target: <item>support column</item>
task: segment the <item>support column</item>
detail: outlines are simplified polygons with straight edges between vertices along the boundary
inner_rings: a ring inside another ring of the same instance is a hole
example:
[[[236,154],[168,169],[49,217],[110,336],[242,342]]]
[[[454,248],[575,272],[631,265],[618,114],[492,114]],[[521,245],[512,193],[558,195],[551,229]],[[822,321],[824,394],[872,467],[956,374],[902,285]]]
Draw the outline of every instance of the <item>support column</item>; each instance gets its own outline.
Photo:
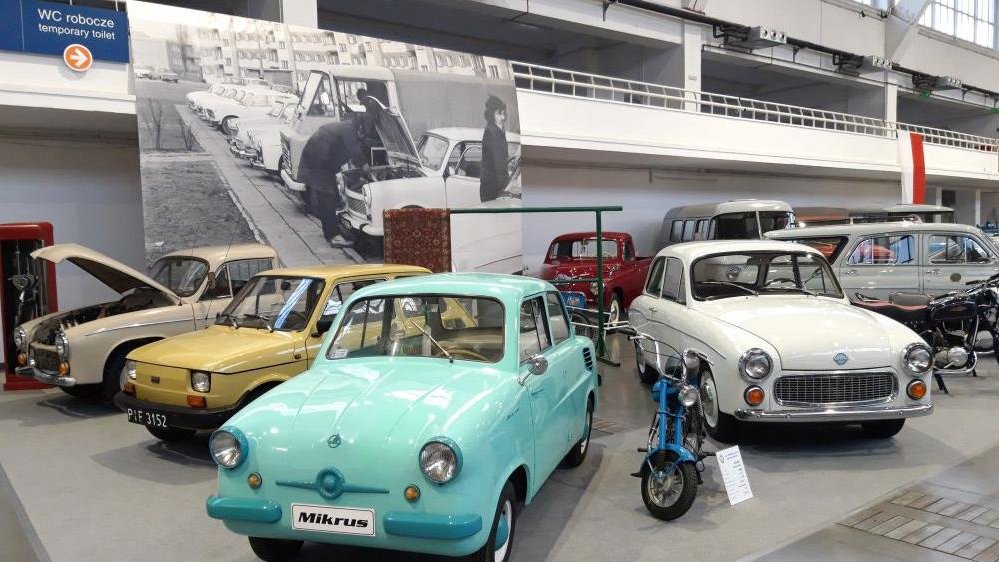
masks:
[[[936,188],[936,192],[935,203],[938,207],[943,205],[943,189],[941,188]]]
[[[974,225],[979,225],[983,223],[982,218],[981,210],[982,204],[982,190],[976,189],[974,193]]]
[[[318,28],[318,13],[317,0],[282,0],[282,19],[283,23],[311,28]]]

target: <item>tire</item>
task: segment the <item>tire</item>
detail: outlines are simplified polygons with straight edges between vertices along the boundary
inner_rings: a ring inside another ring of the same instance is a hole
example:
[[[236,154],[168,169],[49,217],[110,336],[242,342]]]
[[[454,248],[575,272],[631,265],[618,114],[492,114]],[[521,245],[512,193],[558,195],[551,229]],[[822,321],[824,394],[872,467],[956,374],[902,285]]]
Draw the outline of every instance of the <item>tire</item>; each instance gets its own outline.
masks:
[[[580,439],[572,448],[563,459],[562,465],[567,468],[575,468],[581,465],[584,461],[588,452],[592,425],[594,405],[592,397],[588,401],[585,417],[583,433]]]
[[[229,136],[233,134],[231,127],[232,120],[236,116],[227,116],[222,119],[220,125],[220,129],[225,135]]]
[[[623,304],[621,294],[614,292],[607,310],[606,322],[613,325],[615,323],[621,320],[623,313]]]
[[[518,506],[518,502],[512,482],[507,481],[502,490],[499,498],[490,532],[485,545],[478,551],[464,558],[465,562],[506,562],[510,560],[514,544]],[[496,543],[500,527],[501,515],[507,522],[507,536],[502,548],[497,548]]]
[[[89,400],[93,400],[99,398],[101,394],[102,386],[101,384],[89,384],[85,385],[80,385],[69,387],[58,387],[68,395],[77,398]]]
[[[635,340],[635,352],[637,372],[640,380],[643,384],[650,385],[655,383],[659,379],[659,374],[653,366],[647,364],[640,344],[639,340]]]
[[[707,434],[717,441],[724,443],[736,443],[738,436],[739,423],[734,417],[721,411],[717,396],[718,395],[713,376],[709,370],[704,370],[701,374],[699,387],[701,420]]]
[[[115,395],[123,390],[123,372],[127,354],[139,346],[127,346],[114,351],[105,366],[101,387],[100,396],[102,401],[113,403],[113,399]]]
[[[297,557],[304,543],[301,541],[253,537],[248,537],[248,539],[252,550],[257,557],[266,562],[285,562],[293,560]]]
[[[868,437],[878,439],[885,439],[892,438],[901,431],[905,423],[905,419],[883,420],[861,423],[862,430]]]
[[[648,464],[643,465],[641,485],[642,498],[648,511],[659,520],[671,521],[680,517],[686,513],[692,505],[697,493],[698,482],[696,469],[692,463],[687,462],[674,467],[674,471],[669,478],[670,486],[666,491],[668,497],[660,497],[661,486],[657,485],[654,471],[650,470]],[[667,451],[660,451],[652,461],[653,465],[657,470],[675,462],[677,457],[674,453]]]
[[[161,428],[146,426],[147,431],[158,439],[165,442],[174,442],[189,439],[195,435],[195,430],[180,428]]]

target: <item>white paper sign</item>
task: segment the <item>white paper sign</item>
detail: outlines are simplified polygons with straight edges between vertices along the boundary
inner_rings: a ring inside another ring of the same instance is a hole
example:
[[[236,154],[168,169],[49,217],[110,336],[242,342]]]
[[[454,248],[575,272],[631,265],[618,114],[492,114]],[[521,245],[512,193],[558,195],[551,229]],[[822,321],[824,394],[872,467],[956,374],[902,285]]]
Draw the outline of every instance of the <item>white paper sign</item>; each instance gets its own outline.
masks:
[[[717,452],[716,457],[722,476],[730,504],[734,505],[754,497],[738,445]]]

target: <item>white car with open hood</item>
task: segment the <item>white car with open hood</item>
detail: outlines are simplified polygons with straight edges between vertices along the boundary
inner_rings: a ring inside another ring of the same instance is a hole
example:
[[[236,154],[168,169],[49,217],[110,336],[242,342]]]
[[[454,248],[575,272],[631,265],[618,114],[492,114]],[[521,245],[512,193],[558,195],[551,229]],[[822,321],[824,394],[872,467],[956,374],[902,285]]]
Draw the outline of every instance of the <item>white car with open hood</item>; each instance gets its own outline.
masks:
[[[931,366],[930,350],[915,332],[884,316],[851,306],[822,253],[806,245],[771,241],[712,241],[676,244],[661,251],[652,262],[642,295],[633,300],[628,316],[630,327],[678,350],[692,350],[706,358],[700,378],[701,415],[709,434],[720,441],[733,441],[740,422],[833,422],[860,423],[867,434],[888,438],[900,431],[906,418],[932,413],[929,381]],[[654,348],[647,340],[635,340],[638,371],[644,383],[656,380]]]
[[[121,390],[121,378],[126,356],[130,351],[148,343],[201,328],[214,321],[215,314],[223,310],[233,295],[254,274],[277,266],[276,253],[269,246],[254,244],[208,247],[172,252],[155,261],[150,277],[91,249],[75,244],[61,244],[38,249],[31,256],[57,264],[66,261],[74,264],[122,296],[118,300],[50,314],[26,322],[15,329],[14,341],[18,348],[18,373],[33,376],[41,382],[57,386],[73,396],[100,396],[107,400]]]

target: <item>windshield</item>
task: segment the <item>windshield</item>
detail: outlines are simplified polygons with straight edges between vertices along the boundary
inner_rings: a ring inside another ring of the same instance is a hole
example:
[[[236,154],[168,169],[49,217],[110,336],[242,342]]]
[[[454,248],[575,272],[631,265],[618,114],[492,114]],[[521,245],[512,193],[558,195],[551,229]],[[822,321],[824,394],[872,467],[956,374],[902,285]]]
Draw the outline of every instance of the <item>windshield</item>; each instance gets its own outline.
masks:
[[[580,240],[564,240],[553,243],[549,250],[548,259],[553,260],[586,259],[596,259],[598,250],[598,246],[596,238],[588,238]],[[600,250],[605,258],[618,258],[618,243],[614,240],[603,239],[599,245]]]
[[[504,311],[499,301],[490,298],[430,295],[412,295],[404,297],[375,297],[354,302],[343,316],[339,327],[327,353],[328,360],[359,357],[422,357],[495,363],[503,359]]]
[[[421,163],[426,167],[433,170],[439,170],[448,154],[449,142],[442,137],[434,135],[424,134],[419,143],[417,150]]]
[[[797,253],[754,252],[750,253],[719,254],[705,257],[695,261],[691,268],[692,285],[694,297],[699,300],[711,300],[731,297],[767,294],[787,294],[800,293],[842,298],[843,294],[826,261],[815,254]]]
[[[257,276],[252,278],[220,315],[216,324],[253,327],[283,331],[300,331],[306,327],[322,294],[325,283],[320,279],[297,277]]]
[[[159,284],[164,286],[180,297],[188,297],[193,295],[201,286],[208,273],[208,266],[206,262],[200,259],[189,257],[165,257],[157,261],[152,268],[152,278]]]
[[[281,100],[276,100],[272,105],[270,109],[267,113],[267,117],[278,117],[282,112],[285,106],[285,102]]]

